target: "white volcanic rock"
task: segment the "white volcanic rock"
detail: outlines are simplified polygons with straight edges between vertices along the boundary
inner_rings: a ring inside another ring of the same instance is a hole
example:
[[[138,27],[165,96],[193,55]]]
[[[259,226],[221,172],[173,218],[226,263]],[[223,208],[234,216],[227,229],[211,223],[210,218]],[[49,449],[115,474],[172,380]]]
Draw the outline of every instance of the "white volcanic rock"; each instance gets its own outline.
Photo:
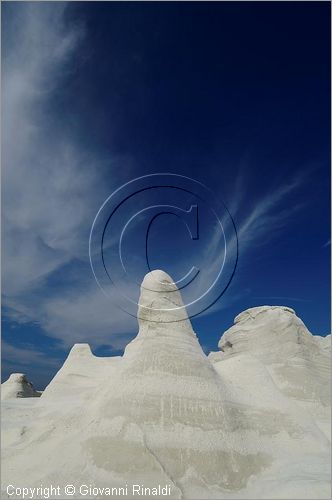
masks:
[[[312,335],[301,320],[291,308],[280,306],[263,306],[249,309],[238,315],[234,321],[234,326],[227,330],[221,338],[219,344],[220,352],[210,354],[210,359],[214,362],[244,355],[249,355],[266,366],[278,388],[286,395],[297,400],[312,402],[318,401],[325,407],[330,406],[330,354],[331,336],[324,338]]]
[[[264,306],[250,309],[238,315],[235,319],[234,324],[221,338],[219,344],[220,351],[209,354],[209,358],[228,387],[232,387],[232,398],[234,403],[247,404],[259,412],[270,412],[269,422],[273,421],[272,434],[277,432],[278,440],[270,436],[270,443],[274,448],[274,461],[278,466],[272,466],[271,470],[276,470],[274,479],[272,474],[261,477],[260,494],[265,498],[279,497],[284,498],[307,498],[328,495],[327,490],[330,462],[330,429],[331,423],[330,400],[330,350],[331,336],[324,338],[312,335],[291,308],[280,306]],[[283,427],[288,434],[289,438],[281,438],[280,431]],[[289,484],[289,492],[284,485]],[[325,475],[325,491],[323,479]]]
[[[256,473],[267,464],[265,455],[256,450],[252,453],[244,448],[240,434],[231,438],[232,426],[225,403],[227,389],[202,350],[185,312],[180,295],[169,276],[162,271],[150,273],[143,281],[138,313],[140,329],[138,335],[127,347],[123,356],[122,365],[113,387],[106,387],[99,398],[100,409],[98,413],[113,422],[118,421],[121,429],[108,437],[107,447],[117,451],[107,456],[108,466],[124,474],[128,484],[132,481],[131,469],[139,471],[150,485],[171,482],[174,496],[181,497],[186,489],[195,489],[203,494],[207,484],[211,484],[211,490],[221,488],[241,488],[251,474]],[[98,432],[97,438],[92,437],[87,444],[91,456],[100,463],[101,446],[105,447],[105,441]],[[123,463],[131,456],[130,470],[118,470],[120,457]],[[163,322],[171,303],[173,323]],[[157,285],[155,279],[157,275],[159,281]]]
[[[4,492],[8,483],[20,486],[58,485],[73,484],[77,493],[70,498],[80,498],[79,489],[81,484],[91,484],[99,488],[127,486],[130,498],[132,484],[142,484],[146,487],[169,485],[171,498],[330,498],[329,457],[330,443],[327,430],[329,420],[328,391],[319,384],[329,384],[328,341],[312,336],[292,310],[267,306],[246,311],[237,317],[235,325],[223,335],[219,345],[222,350],[207,357],[203,352],[186,314],[180,294],[171,278],[163,271],[154,271],[146,276],[142,284],[138,313],[139,332],[136,338],[128,344],[122,357],[100,358],[93,356],[87,343],[75,345],[62,368],[33,407],[18,407],[12,403],[5,406],[2,481]]]
[[[42,395],[43,400],[53,401],[59,398],[79,398],[88,399],[94,396],[95,392],[103,382],[105,377],[105,373],[110,374],[120,361],[122,357],[97,357],[92,354],[89,344],[75,344],[72,348],[65,362],[52,381],[46,388]]]
[[[6,382],[1,385],[1,399],[24,398],[36,397],[40,397],[41,393],[35,390],[31,382],[28,381],[25,374],[21,373],[12,373]]]

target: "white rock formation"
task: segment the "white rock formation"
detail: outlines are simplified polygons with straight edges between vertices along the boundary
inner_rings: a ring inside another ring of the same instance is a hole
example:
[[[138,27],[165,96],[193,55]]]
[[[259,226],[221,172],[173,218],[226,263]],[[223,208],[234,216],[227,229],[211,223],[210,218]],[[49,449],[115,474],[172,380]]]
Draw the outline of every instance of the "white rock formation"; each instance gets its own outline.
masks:
[[[60,398],[79,399],[90,399],[103,383],[105,378],[105,374],[111,375],[113,367],[116,369],[117,364],[122,359],[119,357],[97,357],[92,354],[89,344],[75,344],[72,348],[65,362],[52,381],[46,388],[42,395],[44,401],[54,401]]]
[[[170,498],[329,498],[329,421],[329,340],[312,336],[292,310],[284,307],[264,307],[251,309],[237,316],[234,326],[223,335],[219,344],[221,351],[205,356],[185,312],[180,294],[170,277],[162,271],[152,271],[143,281],[138,313],[139,334],[127,347],[122,357],[100,358],[93,356],[87,344],[74,345],[64,365],[34,405],[19,408],[11,403],[4,410],[4,427],[2,488],[4,493],[9,482],[18,486],[59,485],[74,484],[77,493],[70,498],[81,498],[79,487],[84,484],[102,488],[127,486],[128,498],[132,496],[132,484],[140,484],[149,487],[169,485]]]
[[[235,318],[234,326],[224,333],[218,345],[220,349],[220,353],[210,353],[209,358],[214,362],[248,355],[266,366],[276,384],[283,394],[299,401],[315,402],[319,401],[324,407],[328,407],[330,403],[330,356],[331,336],[325,337],[313,336],[291,308],[286,307],[270,306],[263,306],[246,310]]]
[[[25,374],[21,373],[12,373],[6,382],[1,385],[1,399],[25,398],[34,397],[40,397],[41,393],[35,390],[31,382],[28,381]]]
[[[264,306],[250,309],[238,315],[235,319],[234,326],[224,333],[219,342],[220,352],[210,353],[209,358],[227,386],[232,388],[232,398],[234,403],[247,404],[249,412],[266,413],[266,418],[260,421],[260,434],[268,436],[272,452],[273,462],[270,471],[260,477],[259,494],[262,498],[315,498],[328,496],[328,484],[330,472],[330,433],[331,423],[330,400],[330,355],[331,335],[324,338],[312,335],[292,309],[286,307]]]

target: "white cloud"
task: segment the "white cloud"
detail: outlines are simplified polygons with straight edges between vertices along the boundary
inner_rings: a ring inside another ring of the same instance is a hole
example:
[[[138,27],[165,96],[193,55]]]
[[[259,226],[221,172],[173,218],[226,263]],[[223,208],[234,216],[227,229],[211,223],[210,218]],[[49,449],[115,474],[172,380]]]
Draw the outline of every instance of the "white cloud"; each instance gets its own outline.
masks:
[[[3,92],[3,282],[5,313],[15,321],[37,323],[50,336],[61,341],[66,347],[74,342],[95,338],[98,343],[118,344],[118,336],[127,333],[131,318],[111,304],[102,294],[95,283],[88,262],[88,236],[96,211],[118,181],[113,171],[112,185],[105,183],[105,160],[91,154],[75,139],[70,127],[56,125],[52,110],[55,93],[66,84],[66,79],[75,66],[75,59],[85,30],[80,26],[65,25],[65,3],[50,2],[45,4],[38,3],[14,4],[6,13],[6,31],[4,35]],[[52,273],[60,276],[66,264],[70,264],[71,271],[80,260],[80,276],[70,276],[56,287],[50,287],[48,281]],[[117,337],[112,343],[111,336]]]
[[[75,256],[86,254],[86,237],[88,225],[104,195],[101,176],[97,174],[96,163],[69,135],[52,124],[52,117],[45,111],[52,101],[56,88],[64,82],[67,66],[74,54],[83,30],[64,28],[64,4],[29,4],[19,4],[9,19],[9,27],[4,45],[3,80],[3,211],[4,254],[5,262],[3,280],[5,294],[16,294],[34,287],[51,272]]]
[[[1,347],[2,352],[2,356],[5,360],[5,364],[12,364],[19,365],[24,367],[28,367],[34,364],[41,366],[44,366],[49,368],[53,367],[57,367],[59,364],[59,360],[55,358],[51,359],[42,352],[30,344],[25,344],[20,347],[12,345],[6,341],[2,340]]]
[[[260,197],[255,196],[255,203],[250,203],[250,188],[245,189],[248,183],[241,170],[234,182],[234,188],[230,191],[236,194],[230,202],[230,212],[235,221],[237,236],[232,231],[232,235],[227,241],[227,252],[234,255],[238,246],[240,259],[239,264],[243,261],[243,257],[252,250],[280,236],[292,221],[293,217],[304,205],[289,202],[289,198],[304,186],[311,171],[307,170],[280,185],[270,188]],[[219,270],[220,262],[218,258],[220,250],[219,244],[221,236],[220,229],[216,224],[215,231],[206,252],[206,266],[199,277],[199,286],[202,290],[207,288]],[[202,314],[211,314],[230,305],[248,294],[248,286],[242,287],[241,291],[235,291],[232,285],[232,293],[226,294],[216,303]],[[235,274],[233,286],[239,275]]]
[[[273,189],[269,189],[255,205],[247,210],[242,204],[242,212],[247,215],[241,220],[237,227],[239,240],[242,249],[245,246],[259,242],[262,237],[269,240],[275,237],[277,231],[286,227],[297,210],[303,207],[303,205],[288,203],[285,205],[287,198],[299,189],[304,183],[307,177],[303,173],[291,179],[287,179],[287,182]],[[246,199],[250,198],[247,193]]]
[[[7,316],[19,323],[37,323],[51,337],[60,341],[62,346],[66,348],[70,347],[77,342],[89,342],[92,346],[109,345],[116,349],[123,347],[125,341],[130,337],[130,332],[137,330],[137,320],[116,307],[111,299],[102,294],[96,283],[92,282],[89,288],[79,286],[75,289],[67,290],[61,288],[61,293],[49,294],[44,298],[41,293],[37,301],[35,297],[27,302],[13,298],[7,300]]]

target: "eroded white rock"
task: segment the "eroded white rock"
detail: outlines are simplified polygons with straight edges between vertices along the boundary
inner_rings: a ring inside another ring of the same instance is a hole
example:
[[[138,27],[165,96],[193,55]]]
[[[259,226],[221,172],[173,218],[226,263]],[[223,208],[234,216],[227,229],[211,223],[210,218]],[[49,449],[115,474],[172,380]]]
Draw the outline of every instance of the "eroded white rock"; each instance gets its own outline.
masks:
[[[318,402],[325,407],[330,407],[330,351],[331,339],[330,335],[324,338],[312,335],[301,320],[292,309],[282,306],[263,306],[249,309],[238,315],[234,321],[234,326],[227,330],[221,338],[219,344],[220,352],[210,354],[210,359],[214,362],[240,356],[250,356],[261,362],[268,370],[278,388],[287,396],[299,401]]]
[[[147,487],[169,485],[172,498],[329,498],[329,458],[330,444],[327,426],[329,422],[328,391],[319,384],[326,384],[330,368],[328,358],[328,341],[314,337],[290,308],[265,306],[248,310],[238,316],[233,327],[224,334],[219,344],[220,351],[207,356],[203,352],[183,306],[181,296],[171,278],[162,271],[154,271],[146,276],[142,284],[138,313],[139,331],[135,339],[128,344],[122,357],[100,358],[93,355],[87,344],[76,344],[62,367],[33,408],[22,411],[15,407],[4,409],[12,417],[9,424],[5,418],[2,482],[25,486],[53,484],[74,484],[78,492],[80,484],[93,484],[100,488],[128,486],[129,495],[133,484],[142,484]]]
[[[1,384],[1,399],[25,398],[36,397],[40,397],[41,392],[35,390],[31,382],[29,382],[25,374],[21,373],[12,373],[8,379],[8,380]]]
[[[42,394],[43,401],[54,401],[65,398],[88,399],[94,397],[95,393],[104,382],[105,377],[110,377],[113,370],[118,364],[122,357],[97,357],[92,354],[89,344],[84,343],[80,344],[75,344],[72,348],[64,364]]]

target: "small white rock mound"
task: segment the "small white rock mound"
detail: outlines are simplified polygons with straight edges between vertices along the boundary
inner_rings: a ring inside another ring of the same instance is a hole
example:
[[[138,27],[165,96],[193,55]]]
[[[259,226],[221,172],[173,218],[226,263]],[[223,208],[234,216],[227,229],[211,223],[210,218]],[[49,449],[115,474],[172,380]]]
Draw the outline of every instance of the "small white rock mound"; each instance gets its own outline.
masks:
[[[31,382],[29,382],[25,374],[21,373],[12,373],[6,382],[1,385],[1,399],[27,398],[34,397],[41,397],[41,392],[35,390]]]

